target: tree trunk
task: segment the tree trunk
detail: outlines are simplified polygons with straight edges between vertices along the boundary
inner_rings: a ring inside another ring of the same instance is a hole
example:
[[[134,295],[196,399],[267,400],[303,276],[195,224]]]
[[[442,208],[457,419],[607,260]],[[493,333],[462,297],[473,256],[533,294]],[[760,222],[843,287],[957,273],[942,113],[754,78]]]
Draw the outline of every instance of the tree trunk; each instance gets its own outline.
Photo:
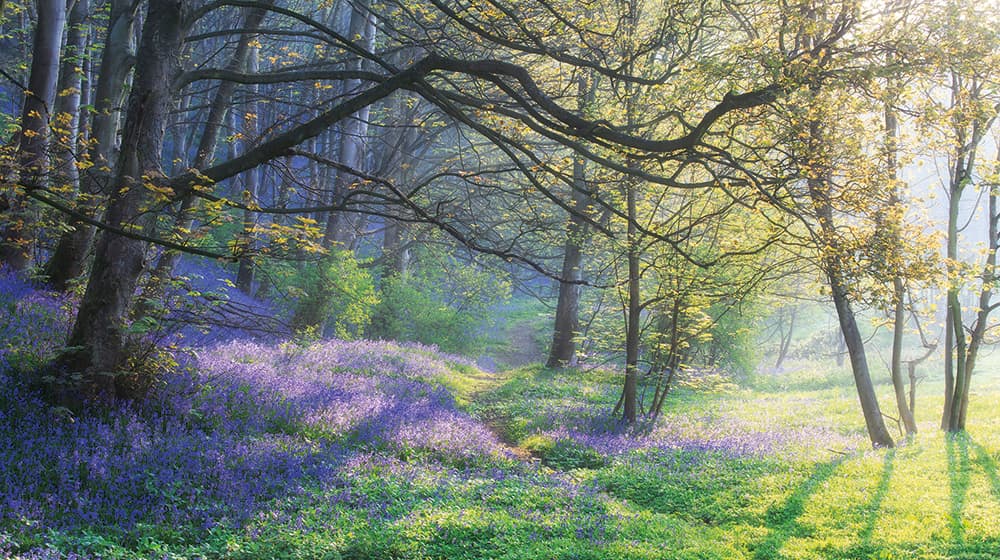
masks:
[[[894,447],[894,442],[885,425],[871,378],[862,336],[858,328],[856,317],[851,306],[847,286],[844,279],[841,259],[846,258],[842,253],[833,213],[830,176],[832,172],[827,159],[823,126],[817,118],[809,122],[809,159],[806,164],[807,185],[814,212],[820,228],[821,238],[822,261],[828,280],[842,336],[847,349],[855,384],[869,436],[874,447]],[[820,88],[814,85],[813,91],[817,96]]]
[[[95,215],[102,199],[108,194],[119,126],[119,110],[125,93],[128,74],[134,63],[131,48],[133,29],[139,3],[135,3],[130,0],[112,0],[108,25],[96,85],[92,92],[94,112],[90,121],[87,161],[90,165],[81,176],[80,195],[77,206],[78,210],[89,216]],[[61,235],[54,252],[46,266],[46,274],[51,285],[59,290],[66,290],[69,282],[81,275],[94,237],[94,227],[83,223],[73,222],[72,229]]]
[[[957,157],[951,174],[946,254],[949,264],[949,284],[946,298],[947,314],[946,328],[948,336],[946,340],[946,393],[942,424],[943,429],[953,433],[961,430],[958,426],[958,411],[962,406],[961,397],[965,389],[965,370],[966,342],[963,317],[959,294],[959,279],[952,277],[959,273],[953,268],[958,261],[958,246],[960,204],[965,185],[964,176],[964,157]],[[964,137],[960,133],[958,141],[964,143]]]
[[[219,137],[229,109],[237,82],[222,80],[219,84],[210,107],[200,139],[192,167],[199,170],[206,168],[214,159]],[[244,30],[226,69],[232,71],[240,71],[245,67],[251,48],[251,43],[257,36],[257,32],[267,14],[266,6],[273,4],[272,0],[259,7],[249,8],[244,19]],[[182,252],[174,250],[165,250],[160,256],[143,292],[143,302],[162,300],[165,282],[172,276]],[[172,235],[182,240],[192,228],[199,200],[192,194],[188,194],[182,200],[176,215]],[[145,309],[146,303],[139,304]]]
[[[253,294],[254,269],[251,255],[253,250],[253,231],[255,224],[255,214],[248,209],[243,211],[243,225],[240,242],[241,251],[236,280],[236,287],[243,293],[249,295]],[[247,107],[249,115],[244,117],[244,149],[249,146],[249,142],[256,142],[259,135],[259,106],[256,97],[258,90],[258,86],[252,86],[250,92],[252,100]],[[257,200],[260,193],[260,169],[256,168],[244,172],[244,203],[248,204]],[[247,59],[247,68],[249,73],[255,73],[259,71],[259,50],[258,46],[252,46]]]
[[[341,130],[340,161],[348,167],[359,170],[365,170],[365,151],[367,140],[370,109],[367,105],[344,122]],[[374,15],[369,9],[370,0],[361,0],[353,7],[351,15],[349,37],[358,42],[360,47],[369,51],[373,50],[376,30]],[[353,246],[359,225],[357,217],[344,212],[335,213],[334,240],[346,248]],[[341,170],[337,175],[336,190],[339,200],[343,200],[357,178]],[[361,80],[345,80],[344,90],[347,95],[355,95],[360,89],[362,84]],[[361,69],[362,63],[360,57],[351,65],[355,69]]]
[[[626,352],[625,379],[623,391],[623,419],[630,424],[637,422],[637,408],[638,363],[640,324],[640,267],[639,242],[636,224],[637,215],[635,187],[628,178],[626,186],[626,198],[628,221],[627,229],[628,293],[628,304],[626,335]]]
[[[945,387],[944,404],[942,413],[941,426],[941,430],[949,430],[950,424],[950,414],[954,389],[954,349],[953,332],[951,327],[952,319],[952,310],[946,301],[946,308],[944,328],[944,379]]]
[[[792,308],[787,331],[783,330],[779,331],[781,336],[780,338],[778,355],[774,367],[775,370],[780,370],[787,357],[793,337],[795,323],[797,316],[797,307]]]
[[[874,447],[894,447],[894,442],[884,423],[870,375],[863,340],[857,326],[856,318],[850,304],[847,291],[836,264],[828,263],[828,276],[839,321],[847,347],[858,394],[870,439]]]
[[[897,276],[893,279],[895,303],[894,308],[893,339],[890,370],[899,416],[904,425],[908,435],[917,434],[917,428],[912,409],[907,402],[906,386],[903,378],[902,365],[903,333],[904,334],[905,321],[904,285],[901,277]]]
[[[952,402],[951,421],[951,431],[965,431],[971,381],[980,348],[984,341],[988,325],[991,308],[992,293],[994,288],[996,277],[997,253],[1000,243],[1000,217],[997,213],[997,197],[992,187],[988,196],[988,247],[987,260],[981,275],[981,286],[977,308],[976,320],[970,335],[963,369],[959,371],[962,381],[955,384],[955,396]]]
[[[150,0],[137,57],[139,62],[128,102],[122,136],[122,147],[116,167],[114,184],[122,187],[111,193],[104,221],[112,227],[147,228],[152,226],[144,208],[151,198],[142,182],[162,177],[160,164],[165,126],[172,99],[171,85],[178,74],[180,52],[183,42],[183,0]],[[125,336],[129,309],[139,276],[143,269],[147,243],[119,235],[110,230],[103,230],[97,241],[93,268],[61,364],[71,374],[62,378],[63,385],[54,389],[63,391],[59,400],[73,403],[90,396],[130,396],[134,387],[127,383],[138,381],[117,375],[126,357]],[[71,381],[73,372],[82,373],[80,387]]]
[[[66,22],[66,0],[37,0],[37,18],[28,87],[30,94],[26,95],[22,109],[18,155],[20,183],[24,189],[29,190],[39,187],[48,171],[49,121],[53,115],[52,110],[56,95],[63,30]],[[25,198],[16,195],[12,198],[0,197],[0,212],[5,223],[0,230],[0,264],[5,264],[15,270],[24,270],[31,262],[32,226]]]
[[[81,144],[78,138],[80,127],[80,111],[83,76],[83,60],[86,55],[85,50],[88,30],[84,23],[89,16],[89,0],[75,0],[67,21],[66,42],[61,63],[57,93],[53,112],[59,119],[60,124],[56,129],[58,141],[55,151],[58,159],[53,168],[59,182],[72,188],[74,192],[79,192],[79,171],[77,157]]]
[[[898,125],[897,118],[892,105],[894,98],[885,104],[884,119],[886,138],[886,162],[892,184],[890,189],[889,210],[886,214],[890,217],[889,222],[883,226],[888,230],[889,241],[896,272],[893,278],[894,316],[893,329],[893,339],[890,369],[890,375],[894,390],[898,413],[908,435],[917,434],[917,428],[912,409],[908,404],[905,383],[903,378],[902,365],[903,336],[906,322],[905,307],[905,296],[906,288],[903,277],[903,258],[900,253],[902,221],[902,206],[897,183],[897,144],[896,140]],[[890,92],[895,90],[890,86]]]
[[[572,207],[574,211],[570,213],[566,233],[557,307],[553,332],[553,338],[546,366],[552,368],[576,365],[576,341],[579,331],[579,302],[581,290],[583,251],[588,230],[586,222],[580,215],[587,211],[589,197],[585,194],[588,190],[586,179],[586,160],[580,157],[574,157]],[[593,103],[595,92],[594,80],[582,75],[578,78],[578,109],[583,112]]]
[[[564,248],[562,271],[560,277],[559,291],[552,342],[546,367],[571,367],[576,365],[576,340],[579,330],[579,302],[581,290],[583,251],[587,229],[585,220],[576,213],[570,213]],[[575,158],[573,171],[575,187],[573,193],[573,210],[580,213],[586,212],[588,198],[584,193],[586,186],[586,170],[585,159]]]

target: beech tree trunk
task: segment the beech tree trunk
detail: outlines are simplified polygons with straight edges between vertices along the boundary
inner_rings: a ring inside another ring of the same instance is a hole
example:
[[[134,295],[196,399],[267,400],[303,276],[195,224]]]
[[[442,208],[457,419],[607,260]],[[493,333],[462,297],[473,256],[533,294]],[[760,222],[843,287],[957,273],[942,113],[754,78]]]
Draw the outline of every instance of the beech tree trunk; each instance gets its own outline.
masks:
[[[253,229],[255,225],[255,214],[248,209],[243,211],[243,226],[240,242],[241,254],[239,260],[236,282],[236,288],[250,296],[253,292],[254,272],[253,261],[250,255],[253,250]],[[258,86],[251,86],[251,93],[252,99],[246,109],[249,114],[244,117],[244,147],[248,146],[250,142],[256,142],[259,135],[259,107],[256,97]],[[259,168],[254,168],[244,172],[244,203],[255,202],[259,196],[261,172]],[[248,72],[255,73],[259,71],[259,48],[253,45],[248,53],[247,64]]]
[[[954,344],[954,364],[946,363],[946,386],[945,407],[942,417],[942,427],[950,432],[964,431],[972,376],[979,349],[983,342],[991,309],[992,291],[995,287],[996,252],[1000,246],[996,196],[992,185],[988,189],[988,221],[987,258],[980,277],[982,283],[977,304],[976,319],[967,337],[960,298],[960,281],[953,279],[948,291],[949,332],[952,344],[947,345],[946,351],[950,353]],[[957,262],[958,255],[957,244],[960,230],[958,225],[962,194],[971,181],[975,170],[978,149],[991,122],[974,119],[968,127],[957,126],[955,130],[959,151],[950,170],[950,187],[947,255],[950,262]],[[958,104],[963,95],[957,83],[953,83],[953,102]],[[953,383],[947,383],[949,374],[953,374]]]
[[[131,46],[134,24],[139,3],[128,0],[112,0],[108,25],[99,67],[96,86],[91,92],[94,109],[90,124],[87,160],[91,165],[81,176],[77,209],[86,215],[94,216],[109,188],[117,149],[116,140],[119,128],[119,110],[125,94],[127,78],[135,60]],[[95,231],[92,226],[79,222],[72,222],[72,228],[61,236],[54,252],[46,266],[46,274],[51,285],[58,290],[66,290],[69,282],[82,274]]]
[[[961,401],[965,388],[966,341],[961,303],[959,297],[959,288],[953,280],[948,288],[946,299],[947,313],[946,327],[947,331],[946,344],[946,386],[945,405],[942,417],[942,428],[950,432],[956,432],[962,430],[957,426],[958,416],[957,411],[963,406]],[[966,183],[964,156],[957,157],[951,175],[946,255],[949,263],[958,263],[958,244],[960,203]],[[964,146],[965,140],[961,132],[956,140]]]
[[[904,298],[905,288],[902,278],[897,276],[893,279],[895,303],[894,308],[893,338],[890,371],[899,416],[909,436],[917,433],[917,427],[913,413],[913,408],[907,403],[907,393],[905,381],[903,377],[902,364],[903,335],[906,322],[905,317],[905,307]]]
[[[870,439],[874,447],[894,447],[894,442],[885,425],[871,378],[862,337],[858,328],[856,318],[849,302],[847,290],[836,266],[830,266],[829,262],[827,273],[841,329],[845,339],[855,383]]]
[[[52,117],[59,71],[63,30],[66,22],[66,0],[37,0],[37,16],[28,89],[22,109],[18,156],[20,183],[25,190],[37,188],[48,173],[49,121]],[[30,264],[33,232],[26,199],[16,195],[8,199],[4,197],[0,198],[0,215],[5,223],[0,230],[0,264],[5,264],[15,270],[23,270]]]
[[[893,338],[890,368],[890,375],[894,390],[898,413],[908,435],[917,434],[917,428],[912,408],[907,401],[906,385],[903,377],[902,364],[903,338],[906,321],[905,297],[906,289],[903,277],[902,256],[897,253],[902,244],[901,236],[902,220],[901,202],[896,183],[897,177],[897,153],[896,140],[898,125],[896,114],[892,106],[894,99],[886,103],[884,118],[886,137],[886,162],[889,169],[889,180],[893,182],[890,192],[890,208],[887,214],[891,217],[889,223],[884,225],[888,230],[898,272],[893,278],[894,318],[893,325]]]
[[[171,85],[177,76],[180,51],[183,43],[183,12],[186,0],[150,0],[137,57],[139,61],[128,102],[122,136],[122,147],[115,170],[115,185],[122,187],[111,193],[104,222],[114,228],[140,228],[147,231],[152,225],[143,208],[151,198],[142,182],[162,177],[160,165],[164,133],[172,98]],[[61,364],[72,375],[61,378],[60,399],[71,403],[90,396],[129,396],[132,388],[119,372],[125,357],[125,330],[130,306],[138,278],[143,270],[147,242],[125,237],[105,228],[98,237],[93,268]],[[73,381],[72,372],[81,374],[79,383]]]
[[[237,82],[224,80],[219,83],[212,101],[199,142],[192,167],[199,170],[207,167],[214,159],[219,137],[229,109]],[[251,48],[251,42],[257,37],[257,33],[267,13],[266,6],[273,4],[272,0],[262,6],[248,9],[244,21],[244,31],[225,70],[237,72],[245,67]],[[147,301],[159,301],[163,297],[164,284],[172,275],[181,256],[181,252],[174,250],[165,250],[160,256],[143,292],[143,310]],[[198,200],[193,194],[188,194],[182,200],[177,212],[173,229],[173,236],[183,238],[192,228]]]
[[[83,62],[88,32],[85,22],[89,15],[89,0],[75,0],[67,20],[66,40],[62,58],[56,97],[53,113],[62,119],[61,124],[54,129],[54,137],[58,139],[55,151],[57,159],[53,169],[60,183],[72,186],[75,191],[79,191],[79,171],[77,154],[81,145],[78,139],[80,128],[80,110],[83,76]]]
[[[341,162],[350,168],[364,170],[365,166],[365,149],[371,107],[366,106],[343,122],[341,129],[339,153]],[[374,49],[375,29],[375,17],[368,8],[371,3],[367,0],[362,0],[353,5],[349,29],[349,37],[359,43],[360,47],[370,51]],[[358,226],[358,217],[344,212],[334,214],[332,239],[348,249],[354,243]],[[341,171],[337,173],[335,189],[340,201],[344,198],[357,178],[348,173]],[[344,90],[347,95],[353,95],[360,91],[362,82],[354,79],[345,81]],[[353,63],[354,69],[361,69],[361,58]]]
[[[793,337],[794,333],[795,322],[797,317],[797,307],[793,307],[790,314],[787,332],[782,328],[781,321],[784,311],[779,315],[779,334],[780,336],[778,354],[774,367],[775,370],[780,370],[787,357]]]
[[[976,320],[969,335],[964,364],[962,369],[958,370],[954,390],[955,394],[950,403],[949,420],[949,431],[965,431],[971,381],[979,351],[984,341],[992,307],[992,294],[996,278],[997,252],[1000,247],[1000,217],[998,213],[997,195],[990,189],[988,197],[988,246],[987,258],[981,277],[982,286],[978,298]]]
[[[638,366],[640,319],[640,267],[639,242],[636,224],[637,215],[635,186],[628,179],[626,198],[628,219],[627,232],[627,259],[628,263],[627,298],[626,351],[625,378],[623,392],[623,419],[630,424],[637,422],[638,408],[637,396],[638,378]]]
[[[858,328],[856,317],[851,305],[841,263],[843,256],[834,219],[830,188],[831,165],[827,160],[823,126],[817,118],[809,122],[808,160],[805,167],[809,195],[820,229],[821,236],[822,263],[826,273],[840,328],[847,349],[856,388],[870,439],[874,447],[894,447],[894,442],[885,425],[871,378],[862,336]],[[813,95],[819,95],[819,85],[813,85]]]
[[[570,213],[565,240],[558,298],[552,342],[546,366],[552,368],[558,367],[575,366],[577,361],[576,348],[576,338],[579,332],[579,302],[581,290],[583,251],[588,230],[585,220],[579,215],[586,211],[588,202],[586,176],[586,160],[577,156],[574,160],[573,175],[574,188],[572,200],[574,213]],[[593,101],[595,89],[593,80],[582,76],[578,80],[578,108],[584,111]]]
[[[546,366],[551,368],[575,366],[577,361],[576,350],[576,338],[579,332],[579,303],[581,288],[584,239],[587,234],[587,226],[582,217],[571,213],[567,227],[555,320],[552,342]],[[581,213],[586,211],[587,197],[580,191],[586,188],[585,177],[585,161],[581,158],[575,158],[573,171],[576,188],[573,193],[573,209]]]

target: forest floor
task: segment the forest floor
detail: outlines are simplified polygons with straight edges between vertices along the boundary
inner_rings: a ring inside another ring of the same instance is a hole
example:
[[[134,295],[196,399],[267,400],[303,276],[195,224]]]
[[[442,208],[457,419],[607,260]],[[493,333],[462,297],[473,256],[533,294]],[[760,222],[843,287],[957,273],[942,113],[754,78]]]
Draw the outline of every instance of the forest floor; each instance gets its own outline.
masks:
[[[781,375],[763,375],[739,382],[711,374],[681,379],[657,423],[626,429],[608,415],[620,392],[618,373],[599,369],[548,370],[536,364],[487,373],[468,360],[419,345],[363,341],[270,345],[236,342],[198,350],[185,365],[164,376],[162,387],[147,404],[71,412],[46,405],[24,382],[17,369],[37,362],[48,333],[17,328],[0,348],[0,558],[72,558],[259,559],[282,558],[528,559],[545,558],[741,559],[1000,558],[1000,360],[988,355],[974,381],[968,434],[945,435],[936,428],[941,386],[932,379],[918,387],[919,435],[893,449],[870,450],[849,373],[803,362]],[[55,326],[60,307],[46,307],[45,315],[21,314],[27,324]],[[890,407],[891,387],[880,383],[878,391],[884,407]]]

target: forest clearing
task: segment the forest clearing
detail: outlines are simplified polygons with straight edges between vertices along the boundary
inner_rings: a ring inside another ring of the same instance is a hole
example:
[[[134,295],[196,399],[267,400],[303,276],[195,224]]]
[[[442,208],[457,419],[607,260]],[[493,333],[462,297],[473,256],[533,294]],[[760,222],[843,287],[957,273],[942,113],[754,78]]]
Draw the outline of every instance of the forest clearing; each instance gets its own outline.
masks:
[[[0,557],[31,559],[432,558],[895,559],[1000,558],[1000,303],[994,295],[1000,285],[1000,0],[0,0]]]
[[[606,369],[548,369],[537,363],[498,373],[483,372],[468,360],[420,344],[334,340],[303,345],[231,342],[195,351],[149,402],[77,414],[47,405],[8,372],[2,379],[0,553],[15,558],[993,558],[1000,554],[1000,411],[1000,374],[979,375],[970,410],[979,421],[965,434],[939,432],[939,418],[918,416],[920,432],[895,449],[869,449],[849,373],[801,361],[784,373],[761,374],[737,383],[716,376],[686,379],[671,396],[666,412],[653,425],[629,428],[610,414],[621,388]],[[59,322],[69,320],[62,300],[6,278],[2,297],[19,296],[18,323],[2,331],[18,343],[18,360],[58,342]],[[920,410],[938,410],[943,389],[939,379],[919,385]],[[31,341],[12,333],[25,325],[44,326]],[[883,399],[892,394],[886,379],[876,387]]]

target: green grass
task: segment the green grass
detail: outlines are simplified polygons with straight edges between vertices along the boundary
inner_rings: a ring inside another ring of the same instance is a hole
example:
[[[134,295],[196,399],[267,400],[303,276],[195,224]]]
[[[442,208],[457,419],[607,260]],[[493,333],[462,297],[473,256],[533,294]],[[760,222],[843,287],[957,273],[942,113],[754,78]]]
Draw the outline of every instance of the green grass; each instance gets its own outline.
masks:
[[[823,559],[1000,558],[1000,429],[1000,378],[991,367],[975,378],[969,433],[952,436],[937,431],[941,385],[933,379],[921,385],[918,399],[921,434],[896,449],[868,451],[853,387],[810,370],[787,378],[709,392],[682,389],[671,395],[663,422],[689,422],[692,430],[709,429],[717,423],[734,422],[753,430],[826,428],[840,441],[856,442],[860,452],[805,443],[788,453],[733,457],[725,453],[651,449],[608,458],[548,437],[543,432],[559,428],[559,412],[610,409],[618,398],[618,376],[600,371],[553,371],[533,365],[497,376],[463,366],[441,380],[469,410],[495,427],[508,442],[530,449],[541,462],[508,460],[464,470],[424,457],[402,458],[372,453],[352,464],[347,486],[320,484],[301,495],[278,501],[246,527],[215,528],[200,542],[170,536],[170,527],[151,527],[139,538],[123,544],[101,535],[45,535],[44,541],[59,549],[116,558],[145,557],[188,558],[469,558]],[[889,386],[878,385],[882,406],[891,411]]]
[[[1000,395],[1000,378],[989,370],[976,377],[968,434],[944,435],[937,428],[941,404],[942,383],[932,378],[919,387],[918,405],[921,433],[894,450],[868,451],[854,386],[812,370],[742,388],[710,393],[679,390],[668,404],[667,422],[677,417],[719,419],[731,414],[753,430],[824,427],[858,444],[859,452],[814,448],[792,454],[746,459],[706,455],[692,465],[673,457],[638,453],[610,461],[605,466],[572,472],[599,485],[616,506],[637,516],[651,530],[666,518],[682,533],[694,536],[684,549],[706,550],[705,557],[756,558],[1000,558],[1000,465],[1000,413],[994,405]],[[527,447],[553,446],[535,433],[555,427],[546,412],[582,405],[612,407],[618,395],[617,380],[597,372],[556,372],[530,366],[511,373],[506,383],[480,397],[472,408],[501,426],[506,437]],[[891,387],[884,383],[877,385],[883,409],[892,413]],[[661,550],[662,558],[685,557],[686,552]]]

